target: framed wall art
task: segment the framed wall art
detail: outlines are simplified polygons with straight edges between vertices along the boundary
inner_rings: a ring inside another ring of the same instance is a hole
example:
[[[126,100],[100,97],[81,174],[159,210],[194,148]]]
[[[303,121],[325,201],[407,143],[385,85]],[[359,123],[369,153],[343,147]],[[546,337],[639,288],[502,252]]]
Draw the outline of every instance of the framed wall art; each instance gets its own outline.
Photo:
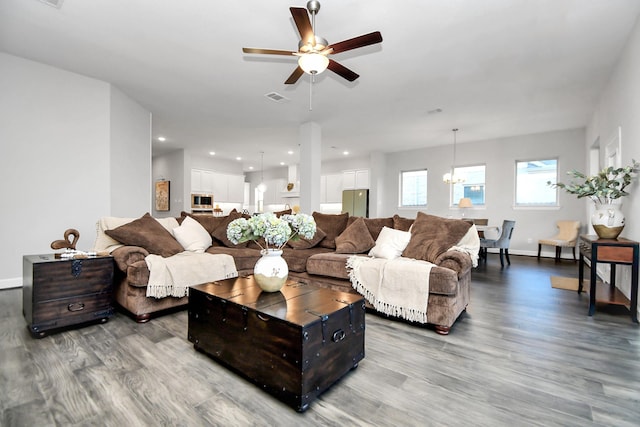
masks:
[[[170,181],[165,180],[161,180],[155,182],[155,211],[170,211]]]

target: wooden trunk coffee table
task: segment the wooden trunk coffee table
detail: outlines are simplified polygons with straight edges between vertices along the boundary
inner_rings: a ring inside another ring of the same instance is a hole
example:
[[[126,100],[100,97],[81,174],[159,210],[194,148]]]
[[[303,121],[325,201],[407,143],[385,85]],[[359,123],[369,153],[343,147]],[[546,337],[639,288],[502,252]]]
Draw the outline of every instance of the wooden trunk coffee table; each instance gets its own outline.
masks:
[[[196,348],[243,376],[296,410],[304,411],[315,398],[352,369],[364,358],[365,309],[363,296],[322,288],[312,284],[289,280],[280,292],[263,293],[251,276],[208,283],[191,287],[189,296],[188,338]]]

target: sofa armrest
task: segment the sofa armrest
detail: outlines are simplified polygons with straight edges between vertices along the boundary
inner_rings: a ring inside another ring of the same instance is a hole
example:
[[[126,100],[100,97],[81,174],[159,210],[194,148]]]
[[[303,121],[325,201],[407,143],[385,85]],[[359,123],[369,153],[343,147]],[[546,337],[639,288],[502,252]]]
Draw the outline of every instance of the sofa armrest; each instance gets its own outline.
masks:
[[[442,267],[448,268],[456,272],[459,278],[466,274],[470,270],[472,266],[472,262],[471,258],[468,254],[455,250],[448,250],[440,255],[436,260],[434,264]]]
[[[139,261],[144,261],[145,257],[150,254],[146,249],[136,246],[122,246],[112,251],[111,255],[113,256],[117,266],[121,271],[127,273],[128,267]]]

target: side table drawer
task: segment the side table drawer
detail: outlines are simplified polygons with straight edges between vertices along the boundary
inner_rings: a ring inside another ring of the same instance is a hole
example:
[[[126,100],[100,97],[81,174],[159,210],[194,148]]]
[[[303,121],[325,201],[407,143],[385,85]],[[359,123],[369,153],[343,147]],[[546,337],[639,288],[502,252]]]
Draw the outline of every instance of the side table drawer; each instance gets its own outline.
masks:
[[[101,294],[87,295],[71,298],[54,300],[42,303],[38,303],[33,313],[33,323],[31,327],[32,332],[37,332],[41,329],[49,329],[72,325],[113,316],[113,308],[111,304],[111,295],[106,293]]]
[[[71,260],[55,263],[45,263],[33,265],[33,294],[34,302],[39,302],[58,299],[78,295],[111,292],[113,276],[113,260],[108,258],[102,259],[85,259]]]

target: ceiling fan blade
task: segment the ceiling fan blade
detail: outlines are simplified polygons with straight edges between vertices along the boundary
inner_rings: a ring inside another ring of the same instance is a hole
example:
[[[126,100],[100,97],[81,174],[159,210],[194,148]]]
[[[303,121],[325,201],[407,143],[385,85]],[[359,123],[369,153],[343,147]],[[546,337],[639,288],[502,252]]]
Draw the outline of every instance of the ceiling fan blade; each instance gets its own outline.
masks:
[[[304,72],[301,67],[298,66],[289,77],[285,82],[285,84],[295,84],[298,80],[304,73]]]
[[[251,48],[242,48],[242,49],[244,53],[257,54],[283,55],[288,55],[286,56],[294,55],[296,52],[280,50],[269,49]]]
[[[351,82],[357,79],[359,76],[358,74],[347,68],[335,61],[329,58],[329,64],[327,68],[342,77]]]
[[[362,47],[382,42],[382,37],[380,32],[376,31],[368,34],[363,35],[350,39],[346,40],[330,45],[326,48],[333,48],[333,54],[338,53]]]
[[[302,8],[290,7],[290,11],[300,34],[302,42],[303,40],[304,44],[315,45],[315,38],[307,10],[308,9]]]

